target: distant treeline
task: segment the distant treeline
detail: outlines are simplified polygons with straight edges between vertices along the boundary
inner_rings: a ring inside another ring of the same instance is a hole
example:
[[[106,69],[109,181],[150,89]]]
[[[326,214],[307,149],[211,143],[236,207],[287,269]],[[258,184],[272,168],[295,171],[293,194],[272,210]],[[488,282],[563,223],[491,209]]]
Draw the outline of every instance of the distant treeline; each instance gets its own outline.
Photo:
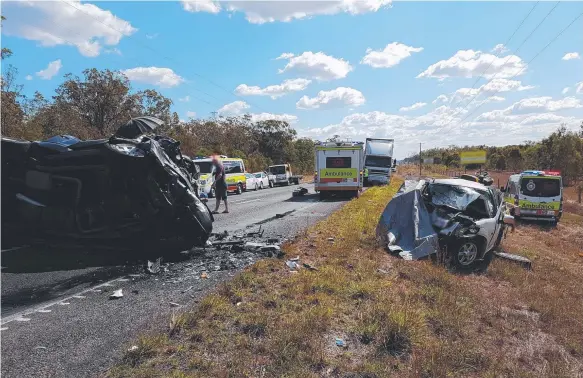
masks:
[[[479,149],[487,151],[487,161],[484,168],[492,170],[503,170],[518,171],[527,169],[550,170],[560,170],[563,176],[572,179],[583,177],[583,122],[579,132],[567,131],[564,125],[560,127],[548,137],[538,142],[526,142],[520,145],[513,145],[501,147],[493,147],[482,145],[460,147],[456,146],[428,149],[422,152],[422,158],[434,158],[434,162],[452,168],[460,168],[460,152]],[[403,160],[407,163],[415,163],[419,161],[419,153]]]

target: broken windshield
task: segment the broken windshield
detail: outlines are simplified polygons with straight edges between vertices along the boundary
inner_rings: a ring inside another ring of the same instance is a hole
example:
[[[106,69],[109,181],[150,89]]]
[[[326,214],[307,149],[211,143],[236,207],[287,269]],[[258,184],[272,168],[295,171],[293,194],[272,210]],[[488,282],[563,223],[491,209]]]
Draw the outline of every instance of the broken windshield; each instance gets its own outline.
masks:
[[[447,206],[458,210],[463,211],[473,202],[480,197],[480,193],[471,188],[460,186],[437,184],[429,184],[429,192],[432,203],[437,206]]]
[[[201,174],[205,174],[212,173],[213,169],[213,166],[211,162],[201,161],[195,161],[195,164],[199,166],[200,172]]]

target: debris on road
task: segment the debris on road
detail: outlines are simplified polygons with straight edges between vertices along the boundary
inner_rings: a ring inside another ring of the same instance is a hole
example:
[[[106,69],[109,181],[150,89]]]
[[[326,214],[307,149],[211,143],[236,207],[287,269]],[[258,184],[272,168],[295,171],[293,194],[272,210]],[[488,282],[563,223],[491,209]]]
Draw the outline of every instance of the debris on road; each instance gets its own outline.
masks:
[[[138,350],[139,349],[137,345],[134,345],[130,347],[130,349],[129,347],[127,351],[130,352],[134,352]]]
[[[329,237],[327,240],[330,242],[334,242],[335,238],[334,240],[334,237]]]
[[[115,290],[109,297],[109,299],[118,299],[123,297],[123,294],[122,289],[117,289],[119,290]]]
[[[347,346],[346,342],[341,338],[335,338],[335,342],[336,346],[343,348],[346,348]]]
[[[291,261],[299,261],[300,259],[299,255],[293,258],[288,259]]]
[[[303,196],[308,193],[308,189],[303,187],[299,187],[292,192],[292,196],[294,197]]]
[[[286,261],[286,263],[287,266],[290,270],[295,271],[299,269],[300,267],[298,263],[295,261],[290,260]]]
[[[530,270],[532,269],[532,264],[531,260],[523,256],[508,253],[500,252],[494,252],[495,256],[502,258],[521,264],[525,269]]]
[[[160,256],[155,262],[147,261],[147,265],[146,269],[149,273],[153,274],[157,274],[159,273],[161,268],[161,263],[162,259]]]
[[[48,348],[44,346],[37,346],[33,349],[38,350],[47,350]]]
[[[388,274],[389,272],[383,269],[379,269],[376,271],[382,274]]]
[[[180,307],[181,305],[181,304],[173,302],[171,302],[169,303],[171,307]]]
[[[203,272],[200,277],[203,279],[207,279],[208,278],[208,274],[205,272]]]
[[[312,265],[308,263],[303,263],[303,266],[309,270],[312,271],[318,271],[319,269]]]

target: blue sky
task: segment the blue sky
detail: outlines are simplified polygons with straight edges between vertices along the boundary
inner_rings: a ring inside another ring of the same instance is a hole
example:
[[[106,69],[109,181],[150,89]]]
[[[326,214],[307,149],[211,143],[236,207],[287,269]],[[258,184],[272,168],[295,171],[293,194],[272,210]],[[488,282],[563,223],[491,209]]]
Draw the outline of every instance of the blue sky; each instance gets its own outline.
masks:
[[[397,157],[402,158],[414,152],[419,141],[427,147],[479,143],[502,145],[543,138],[563,123],[575,130],[583,118],[583,16],[530,63],[531,59],[583,11],[583,2],[496,2],[391,2],[384,0],[301,2],[284,1],[110,2],[59,1],[29,2],[3,2],[2,12],[7,18],[2,29],[2,45],[11,48],[15,55],[5,62],[16,66],[26,95],[37,90],[50,97],[67,72],[79,75],[87,67],[125,70],[135,89],[155,88],[174,101],[173,109],[181,118],[210,116],[215,110],[225,115],[249,113],[256,119],[276,117],[290,121],[301,135],[321,139],[336,134],[359,141],[369,136],[395,137]],[[506,47],[501,45],[507,41],[527,14],[531,12]]]

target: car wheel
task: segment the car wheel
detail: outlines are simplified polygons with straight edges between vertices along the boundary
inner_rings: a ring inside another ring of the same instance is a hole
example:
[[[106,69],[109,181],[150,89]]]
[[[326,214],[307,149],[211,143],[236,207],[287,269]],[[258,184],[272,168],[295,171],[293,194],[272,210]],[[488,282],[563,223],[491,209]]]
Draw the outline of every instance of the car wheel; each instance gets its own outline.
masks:
[[[459,242],[452,250],[452,257],[455,264],[457,266],[465,269],[473,267],[475,265],[479,255],[481,244],[477,240],[473,239],[466,239]]]
[[[260,183],[260,188],[261,190],[264,189],[263,182]]]
[[[235,193],[238,194],[242,194],[243,190],[242,184],[238,183],[240,184],[237,184],[237,188]]]
[[[324,200],[328,198],[329,196],[329,195],[328,191],[321,191],[320,190],[319,195],[320,200]]]
[[[269,187],[272,188],[274,187],[274,182],[273,181],[269,181]]]
[[[256,182],[254,190],[257,191],[259,188],[257,183]]]

